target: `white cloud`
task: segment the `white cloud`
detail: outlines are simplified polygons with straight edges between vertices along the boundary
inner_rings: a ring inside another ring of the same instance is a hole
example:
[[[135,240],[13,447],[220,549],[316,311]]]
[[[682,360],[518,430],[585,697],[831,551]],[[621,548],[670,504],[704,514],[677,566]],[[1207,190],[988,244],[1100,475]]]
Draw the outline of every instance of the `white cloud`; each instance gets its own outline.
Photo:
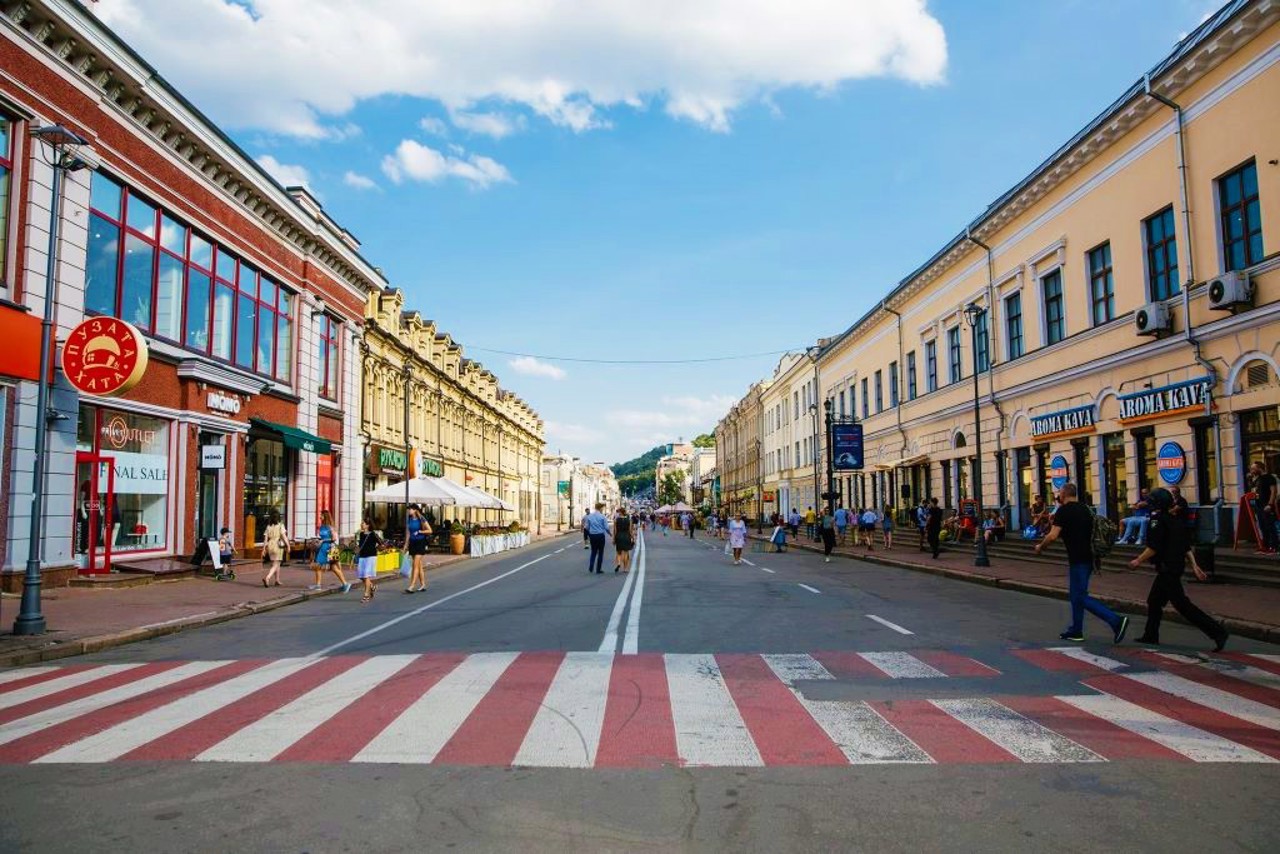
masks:
[[[646,432],[637,435],[656,436],[655,429],[674,431],[684,430],[683,437],[687,440],[693,437],[692,430],[709,431],[738,399],[729,395],[713,395],[708,398],[701,398],[690,396],[666,396],[662,398],[660,408],[647,410],[617,409],[605,413],[605,420],[615,426]],[[664,441],[671,441],[677,437],[662,433],[668,437]]]
[[[565,371],[558,366],[541,361],[531,356],[522,356],[509,361],[510,367],[519,374],[542,377],[554,380],[563,380],[567,375]]]
[[[309,182],[309,173],[303,166],[280,163],[274,156],[267,154],[257,158],[257,163],[281,184],[287,187],[292,186],[307,186]]]
[[[547,419],[543,424],[549,447],[556,441],[571,443],[579,443],[594,442],[604,438],[602,433],[592,428],[580,424],[559,422]]]
[[[433,136],[444,137],[448,135],[449,131],[447,123],[438,117],[427,117],[420,120],[419,125],[423,131]]]
[[[943,80],[947,59],[946,34],[923,0],[654,0],[645,4],[629,0],[466,0],[253,0],[251,6],[241,0],[99,0],[94,11],[184,92],[226,126],[259,128],[302,137],[332,138],[337,131],[327,123],[346,114],[360,100],[391,95],[432,99],[452,111],[469,111],[481,104],[506,103],[578,132],[608,125],[607,110],[656,103],[669,114],[717,130],[728,129],[734,110],[787,88],[828,91],[849,80],[888,77],[925,85]]]
[[[352,171],[344,172],[343,181],[345,185],[362,190],[376,189],[378,186],[374,180],[368,177]]]
[[[393,154],[384,157],[381,166],[383,172],[392,182],[399,184],[407,180],[435,183],[449,177],[455,177],[470,183],[475,188],[486,189],[494,184],[513,182],[512,177],[505,167],[488,157],[462,152],[461,148],[453,147],[459,156],[448,155],[413,140],[406,139],[401,142]]]
[[[486,135],[498,140],[510,135],[525,126],[523,116],[510,116],[499,113],[491,113],[455,111],[450,113],[450,118],[454,126],[469,133]]]

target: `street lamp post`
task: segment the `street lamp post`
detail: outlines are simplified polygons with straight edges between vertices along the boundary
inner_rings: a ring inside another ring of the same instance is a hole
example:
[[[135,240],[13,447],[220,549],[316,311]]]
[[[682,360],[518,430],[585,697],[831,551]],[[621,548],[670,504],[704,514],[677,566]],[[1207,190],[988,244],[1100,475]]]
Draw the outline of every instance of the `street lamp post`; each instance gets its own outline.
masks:
[[[836,508],[836,495],[834,479],[833,454],[833,401],[829,398],[824,401],[826,448],[825,458],[826,470],[826,491],[829,515],[834,516]]]
[[[979,375],[978,326],[986,314],[986,309],[976,303],[970,303],[964,308],[966,319],[971,329],[973,356],[973,400],[975,447],[975,461],[973,467],[974,492],[976,497],[975,528],[974,532],[976,548],[974,562],[975,567],[990,567],[984,533],[982,529],[983,515],[982,454],[979,394]]]
[[[809,407],[813,425],[811,454],[813,465],[813,479],[814,505],[815,511],[820,512],[821,506],[821,501],[819,497],[819,480],[818,427],[818,407],[816,403],[811,403]]]
[[[86,168],[88,164],[68,151],[69,147],[87,145],[87,139],[57,124],[32,129],[30,136],[48,144],[53,150],[53,159],[46,161],[52,168],[47,260],[37,389],[35,449],[34,453],[28,550],[20,608],[12,630],[15,635],[42,634],[46,629],[46,622],[41,609],[41,550],[46,449],[48,423],[61,417],[49,409],[50,384],[49,377],[52,368],[54,307],[57,291],[55,283],[60,219],[59,215],[62,173]]]

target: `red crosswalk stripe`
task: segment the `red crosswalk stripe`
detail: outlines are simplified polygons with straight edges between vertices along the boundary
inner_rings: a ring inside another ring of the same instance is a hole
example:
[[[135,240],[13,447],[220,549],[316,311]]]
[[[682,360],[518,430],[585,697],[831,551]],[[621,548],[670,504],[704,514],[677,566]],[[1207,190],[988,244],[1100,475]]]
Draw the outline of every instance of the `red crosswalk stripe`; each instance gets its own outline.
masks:
[[[1018,762],[1017,757],[926,700],[871,701],[870,707],[915,743],[938,763],[993,763]]]
[[[1216,655],[1215,657],[1249,665],[1276,674],[1280,674],[1280,660],[1270,659],[1246,653],[1232,652],[1224,652]]]
[[[1094,674],[1110,672],[1103,668],[1089,662],[1069,656],[1053,650],[1043,649],[1011,649],[1012,654],[1044,670],[1052,672],[1088,674]]]
[[[1186,679],[1280,709],[1280,691],[1246,681],[1224,673],[1220,673],[1199,665],[1171,660],[1157,654],[1146,651],[1134,651],[1130,657]]]
[[[7,723],[133,682],[145,677],[158,674],[179,667],[182,662],[156,662],[105,675],[100,678],[37,698],[0,710],[0,725]]]
[[[612,667],[604,722],[596,760],[596,767],[652,768],[679,764],[674,724],[664,661],[660,653],[642,653],[634,655],[616,657]]]
[[[564,658],[563,652],[535,652],[521,654],[502,674],[497,681],[437,755],[435,761],[442,764],[471,765],[509,765],[514,758]]]
[[[919,659],[952,677],[978,677],[997,676],[1001,675],[999,671],[974,659],[945,650],[915,650],[911,652]]]
[[[30,675],[14,679],[0,684],[0,695],[16,690],[53,680],[100,667],[100,665],[68,665],[70,666],[59,667],[43,672],[34,672]]]
[[[854,652],[837,651],[814,652],[813,657],[834,676],[838,679],[864,679],[869,678],[882,679],[886,677],[885,673],[866,659]]]
[[[742,654],[718,654],[716,659],[725,683],[766,765],[828,765],[847,764],[846,758],[786,685],[780,682],[761,656]]]
[[[1053,697],[1013,696],[997,698],[1002,704],[1110,760],[1132,760],[1141,759],[1185,761],[1186,756]]]

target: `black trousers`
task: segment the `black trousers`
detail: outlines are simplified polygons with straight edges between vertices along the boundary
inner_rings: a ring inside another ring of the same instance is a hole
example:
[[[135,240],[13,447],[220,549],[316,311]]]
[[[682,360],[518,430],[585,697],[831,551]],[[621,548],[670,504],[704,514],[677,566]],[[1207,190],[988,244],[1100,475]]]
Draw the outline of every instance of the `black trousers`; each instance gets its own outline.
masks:
[[[935,559],[939,554],[941,549],[940,542],[940,529],[927,528],[926,531],[927,538],[932,554]]]
[[[824,549],[824,555],[829,556],[832,552],[836,541],[834,529],[823,527],[821,530],[821,537]]]
[[[1147,599],[1148,610],[1147,621],[1143,636],[1150,640],[1158,640],[1165,604],[1172,604],[1177,612],[1210,638],[1216,641],[1222,632],[1220,625],[1207,614],[1197,607],[1187,596],[1183,587],[1180,573],[1159,572],[1154,580]]]
[[[590,551],[588,568],[588,572],[598,571],[602,570],[603,559],[606,540],[606,534],[591,534],[589,537]]]

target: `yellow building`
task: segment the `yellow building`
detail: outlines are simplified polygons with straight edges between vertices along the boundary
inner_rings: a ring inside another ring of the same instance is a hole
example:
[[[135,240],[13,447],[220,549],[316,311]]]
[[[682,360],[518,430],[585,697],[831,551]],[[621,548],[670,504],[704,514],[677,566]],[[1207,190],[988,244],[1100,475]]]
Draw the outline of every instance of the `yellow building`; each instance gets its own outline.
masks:
[[[822,399],[852,408],[865,427],[866,467],[840,484],[853,504],[903,504],[934,494],[950,507],[974,492],[973,461],[980,458],[984,506],[1007,506],[1014,525],[1023,524],[1031,497],[1069,479],[1081,484],[1088,501],[1114,517],[1122,516],[1143,489],[1177,482],[1192,504],[1238,506],[1247,464],[1255,460],[1280,470],[1277,369],[1280,341],[1280,4],[1242,1],[1229,4],[1176,46],[1174,51],[1022,181],[1009,190],[820,353]],[[975,350],[981,427],[975,435]]]
[[[720,503],[723,510],[733,515],[744,514],[750,519],[756,519],[767,512],[763,504],[763,476],[762,467],[761,398],[768,383],[756,383],[717,425],[714,432],[720,483]]]
[[[366,322],[362,348],[364,377],[360,423],[366,443],[366,490],[402,480],[407,470],[417,475],[439,475],[499,497],[517,509],[515,513],[469,511],[471,520],[507,523],[514,520],[533,527],[539,523],[540,472],[544,441],[543,424],[535,411],[519,398],[499,386],[497,377],[478,362],[463,357],[463,347],[415,311],[405,310],[403,296],[399,289],[389,288],[371,296],[366,308]],[[395,527],[397,515],[381,504],[370,508],[377,522]],[[442,518],[467,518],[467,511],[444,509]],[[408,381],[408,438],[406,442],[406,377]]]

